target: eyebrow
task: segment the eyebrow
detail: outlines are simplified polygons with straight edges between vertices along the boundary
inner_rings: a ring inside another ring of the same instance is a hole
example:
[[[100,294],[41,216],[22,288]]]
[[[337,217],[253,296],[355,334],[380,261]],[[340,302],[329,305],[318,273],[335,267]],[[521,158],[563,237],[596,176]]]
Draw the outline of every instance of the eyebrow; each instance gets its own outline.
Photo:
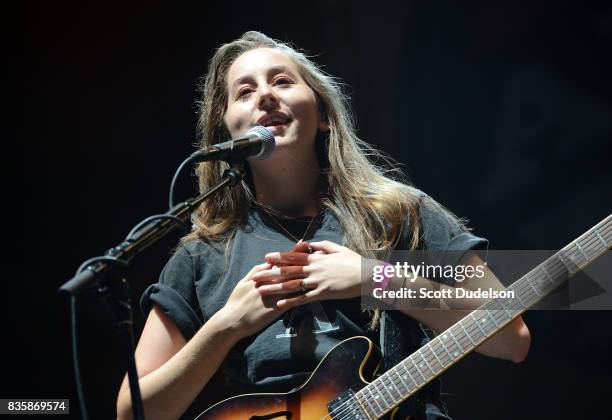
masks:
[[[273,75],[284,72],[289,74],[295,77],[293,71],[287,66],[283,65],[274,66],[269,68],[267,72],[267,76]],[[237,78],[231,85],[229,89],[234,89],[236,86],[253,80],[253,76],[248,75]]]

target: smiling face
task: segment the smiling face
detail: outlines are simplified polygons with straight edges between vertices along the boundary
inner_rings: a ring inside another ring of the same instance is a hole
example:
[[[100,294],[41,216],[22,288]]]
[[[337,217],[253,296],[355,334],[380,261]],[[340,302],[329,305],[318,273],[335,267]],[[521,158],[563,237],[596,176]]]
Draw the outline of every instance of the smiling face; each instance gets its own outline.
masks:
[[[326,124],[321,120],[314,92],[303,80],[294,61],[281,51],[268,48],[257,48],[240,55],[229,68],[227,76],[228,101],[224,118],[225,124],[233,138],[241,136],[252,126],[262,125],[271,130],[275,137],[277,148],[285,149],[289,148],[298,153],[313,153],[315,137],[318,130],[326,130]]]

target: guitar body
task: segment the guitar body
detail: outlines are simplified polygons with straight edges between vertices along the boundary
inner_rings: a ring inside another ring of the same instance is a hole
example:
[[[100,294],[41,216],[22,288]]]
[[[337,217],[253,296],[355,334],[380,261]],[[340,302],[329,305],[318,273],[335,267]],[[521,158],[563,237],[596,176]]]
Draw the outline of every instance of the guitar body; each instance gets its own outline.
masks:
[[[373,373],[379,358],[374,356],[374,347],[369,338],[359,336],[348,339],[338,344],[326,355],[306,382],[301,386],[287,393],[267,393],[239,395],[222,401],[214,405],[198,416],[197,420],[253,420],[276,419],[309,420],[334,419],[369,419],[362,413],[344,411],[341,415],[331,416],[328,405],[336,400],[336,406],[342,403],[337,399],[363,388],[368,382],[363,378]]]

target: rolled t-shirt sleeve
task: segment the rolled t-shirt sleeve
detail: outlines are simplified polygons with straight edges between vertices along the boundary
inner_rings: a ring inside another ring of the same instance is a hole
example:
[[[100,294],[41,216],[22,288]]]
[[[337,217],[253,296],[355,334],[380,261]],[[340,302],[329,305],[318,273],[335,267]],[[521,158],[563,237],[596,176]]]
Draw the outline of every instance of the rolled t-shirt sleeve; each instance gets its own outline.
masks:
[[[157,283],[148,287],[143,294],[140,301],[141,309],[146,318],[154,304],[174,321],[186,340],[191,338],[203,324],[203,319],[199,306],[195,288],[196,270],[192,256],[185,246],[181,246],[170,259],[164,268]]]
[[[430,197],[425,195],[422,200],[419,210],[419,214],[421,227],[421,245],[423,250],[428,251],[434,251],[437,255],[439,264],[446,265],[456,265],[467,250],[482,249],[487,249],[489,240],[475,235],[469,230],[456,217]]]

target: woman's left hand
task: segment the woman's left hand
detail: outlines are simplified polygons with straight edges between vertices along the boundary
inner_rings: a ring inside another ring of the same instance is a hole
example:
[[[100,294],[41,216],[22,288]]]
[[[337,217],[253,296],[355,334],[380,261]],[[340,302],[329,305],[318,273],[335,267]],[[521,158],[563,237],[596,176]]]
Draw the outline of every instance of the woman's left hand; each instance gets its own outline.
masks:
[[[251,277],[262,295],[297,292],[304,292],[297,296],[282,299],[277,302],[278,307],[291,307],[318,300],[355,298],[361,295],[361,265],[362,257],[354,251],[330,241],[308,243],[302,242],[296,245],[291,251],[270,253],[265,256],[266,261],[275,267],[257,273]],[[311,254],[307,253],[310,247],[315,252]]]

